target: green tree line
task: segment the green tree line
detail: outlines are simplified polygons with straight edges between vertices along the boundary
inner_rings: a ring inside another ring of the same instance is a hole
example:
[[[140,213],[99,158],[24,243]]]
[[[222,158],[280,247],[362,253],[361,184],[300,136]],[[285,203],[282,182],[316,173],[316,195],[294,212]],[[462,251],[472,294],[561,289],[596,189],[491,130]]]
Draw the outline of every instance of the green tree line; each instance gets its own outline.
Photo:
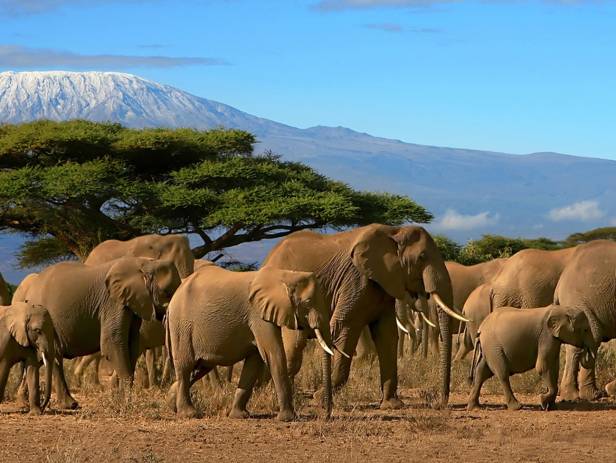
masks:
[[[518,238],[512,238],[499,235],[485,234],[481,239],[471,240],[462,245],[443,235],[435,235],[435,240],[445,260],[455,261],[467,265],[471,265],[502,257],[509,257],[521,250],[530,248],[534,249],[553,250],[566,248],[589,242],[598,239],[616,240],[616,227],[603,227],[588,231],[572,234],[562,241],[557,241],[543,237],[534,239]]]
[[[22,124],[0,126],[0,230],[27,234],[30,238],[19,252],[19,264],[24,267],[42,265],[69,258],[82,258],[101,241],[108,239],[128,239],[145,233],[188,234],[197,239],[192,252],[198,257],[242,243],[280,237],[301,229],[340,228],[377,222],[395,224],[410,222],[427,223],[433,216],[424,208],[406,196],[358,191],[341,182],[330,179],[301,163],[284,161],[272,153],[254,154],[255,137],[246,131],[221,129],[203,131],[188,129],[129,129],[117,124],[75,120],[66,122],[40,121]]]

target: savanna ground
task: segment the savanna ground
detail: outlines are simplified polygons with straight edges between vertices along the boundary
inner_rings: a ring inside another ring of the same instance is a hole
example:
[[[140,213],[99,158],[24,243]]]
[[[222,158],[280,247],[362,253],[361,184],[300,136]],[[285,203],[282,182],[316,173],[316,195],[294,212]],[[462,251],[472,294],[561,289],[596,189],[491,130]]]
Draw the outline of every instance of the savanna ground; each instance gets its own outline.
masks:
[[[616,404],[607,399],[592,403],[561,404],[559,411],[541,412],[537,395],[542,387],[534,371],[513,378],[513,387],[525,408],[517,412],[509,412],[503,407],[499,384],[493,379],[485,384],[482,396],[483,410],[466,412],[468,362],[454,366],[452,402],[447,411],[433,408],[438,381],[436,358],[421,359],[418,354],[400,360],[400,394],[406,405],[402,410],[379,410],[378,364],[367,360],[355,362],[349,385],[335,397],[335,408],[332,420],[323,421],[319,407],[313,405],[309,394],[318,386],[320,375],[317,355],[308,356],[297,381],[296,409],[300,419],[289,424],[274,420],[275,398],[270,385],[257,391],[250,404],[253,417],[248,420],[234,420],[224,417],[235,391],[231,383],[220,386],[199,383],[193,387],[195,403],[203,415],[203,419],[179,420],[168,410],[164,400],[166,388],[145,389],[139,386],[139,375],[130,400],[121,399],[107,386],[98,389],[87,378],[82,387],[73,387],[82,407],[76,411],[61,411],[51,406],[44,416],[32,417],[19,408],[14,399],[16,378],[13,374],[8,390],[8,400],[0,406],[0,462],[80,462],[121,461],[136,462],[247,461],[289,462],[294,461],[493,461],[497,458],[504,462],[516,461],[525,462],[614,461],[616,443],[613,438],[616,427]],[[616,376],[616,354],[610,349],[603,349],[598,361],[599,379],[601,385]]]

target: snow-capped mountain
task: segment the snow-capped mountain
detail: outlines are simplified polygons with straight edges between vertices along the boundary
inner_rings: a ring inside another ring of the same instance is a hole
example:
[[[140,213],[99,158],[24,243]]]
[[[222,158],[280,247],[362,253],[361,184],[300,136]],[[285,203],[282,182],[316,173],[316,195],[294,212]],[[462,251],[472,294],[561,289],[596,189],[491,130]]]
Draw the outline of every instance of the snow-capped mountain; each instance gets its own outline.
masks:
[[[131,127],[190,127],[202,129],[222,126],[247,130],[255,134],[260,142],[256,151],[270,149],[287,159],[305,162],[327,175],[346,182],[357,188],[406,194],[428,208],[437,218],[431,229],[437,232],[443,232],[461,241],[488,233],[500,233],[512,236],[545,236],[561,238],[570,233],[616,222],[616,161],[547,153],[520,155],[419,145],[377,137],[340,127],[316,127],[301,129],[251,115],[227,105],[195,96],[170,86],[160,84],[128,74],[104,72],[54,72],[0,72],[0,122],[14,123],[43,118],[61,120],[79,118],[100,121],[115,121]]]

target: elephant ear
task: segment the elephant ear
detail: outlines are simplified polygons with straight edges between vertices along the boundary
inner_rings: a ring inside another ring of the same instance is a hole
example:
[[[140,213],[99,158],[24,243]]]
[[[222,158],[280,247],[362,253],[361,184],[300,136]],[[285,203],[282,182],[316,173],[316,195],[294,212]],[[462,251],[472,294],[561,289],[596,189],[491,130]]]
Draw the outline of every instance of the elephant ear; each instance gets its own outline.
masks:
[[[139,317],[145,320],[152,320],[156,317],[154,297],[156,293],[153,287],[155,286],[153,274],[143,270],[139,264],[131,258],[127,258],[119,260],[111,266],[107,273],[105,281],[107,289],[111,297],[120,304],[129,308]]]
[[[370,226],[358,236],[351,249],[351,256],[354,265],[362,274],[379,284],[390,296],[400,300],[406,300],[405,271],[404,273],[398,253],[398,244],[392,235],[385,230],[377,227]]]
[[[273,269],[264,268],[256,272],[257,276],[253,280],[250,285],[249,296],[249,300],[251,304],[258,312],[261,318],[278,326],[296,330],[300,328],[299,327],[293,293],[293,288],[282,276],[282,272],[289,273],[288,271],[277,271]]]
[[[547,320],[547,325],[551,332],[553,336],[557,338],[561,338],[565,333],[567,329],[571,329],[572,325],[572,321],[568,313],[562,310],[554,311],[556,310],[551,310]]]
[[[7,312],[7,321],[8,329],[12,337],[23,347],[29,347],[30,343],[27,335],[28,313],[24,304],[14,304]]]

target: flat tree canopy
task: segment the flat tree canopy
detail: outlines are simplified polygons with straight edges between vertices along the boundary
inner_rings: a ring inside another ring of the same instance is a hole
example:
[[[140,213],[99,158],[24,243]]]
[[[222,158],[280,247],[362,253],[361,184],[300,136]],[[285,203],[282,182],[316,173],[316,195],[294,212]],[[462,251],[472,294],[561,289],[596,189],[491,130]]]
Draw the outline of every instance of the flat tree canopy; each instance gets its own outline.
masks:
[[[0,230],[28,233],[32,237],[20,251],[21,266],[40,265],[72,256],[83,259],[97,243],[107,239],[126,239],[148,233],[197,235],[201,242],[192,250],[198,259],[209,252],[246,242],[281,237],[296,230],[327,227],[340,228],[377,222],[395,224],[411,221],[428,222],[433,218],[430,213],[407,197],[392,194],[359,192],[340,182],[329,179],[301,163],[284,161],[270,153],[253,155],[254,136],[244,131],[219,129],[204,131],[188,129],[128,129],[114,123],[98,123],[77,120],[65,122],[39,121],[25,124],[0,126]]]

